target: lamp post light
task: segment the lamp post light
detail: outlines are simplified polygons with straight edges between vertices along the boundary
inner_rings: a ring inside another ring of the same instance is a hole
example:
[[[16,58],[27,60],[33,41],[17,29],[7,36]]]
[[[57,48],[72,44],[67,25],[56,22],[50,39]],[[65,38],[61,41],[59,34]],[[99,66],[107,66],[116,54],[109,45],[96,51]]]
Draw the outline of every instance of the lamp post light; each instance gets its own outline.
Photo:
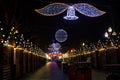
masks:
[[[110,27],[107,29],[107,33],[106,31],[104,35],[105,37],[106,39],[107,37],[107,41],[111,43],[111,44],[113,47],[116,43],[114,39],[113,38],[115,35],[116,37],[116,32],[114,31],[113,33],[113,29]]]
[[[115,46],[116,44],[116,40],[114,40],[114,39],[117,34],[114,30],[113,32],[113,30],[110,26],[108,29],[109,37],[114,44]]]
[[[113,31],[111,27],[109,27],[108,30],[109,33],[113,33],[111,32]]]
[[[105,35],[104,33],[105,38],[110,38],[112,34],[112,28],[110,26],[107,31],[106,33],[105,31]]]
[[[84,50],[85,45],[84,41],[82,44],[83,50],[83,56],[85,53],[85,48]]]
[[[108,32],[105,32],[104,37],[105,35],[105,39],[106,38],[110,37],[108,36]]]
[[[85,46],[85,43],[82,43],[83,46]]]

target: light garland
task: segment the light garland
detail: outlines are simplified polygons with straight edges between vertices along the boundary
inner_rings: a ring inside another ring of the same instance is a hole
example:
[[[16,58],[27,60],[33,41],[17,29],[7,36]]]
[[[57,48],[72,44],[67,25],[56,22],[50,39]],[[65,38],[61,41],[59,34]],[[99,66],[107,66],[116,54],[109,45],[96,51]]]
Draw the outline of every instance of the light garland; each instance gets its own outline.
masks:
[[[64,17],[64,19],[71,20],[75,20],[79,18],[76,16],[75,15],[75,9],[80,13],[86,16],[91,17],[97,17],[102,15],[106,13],[107,12],[102,11],[91,5],[87,3],[81,3],[75,4],[71,6],[63,3],[54,3],[50,4],[40,9],[35,9],[36,12],[45,16],[53,16],[58,15],[63,12],[67,9],[67,16]]]
[[[31,53],[34,52],[32,53],[36,52],[35,53],[38,55],[42,55],[42,57],[44,57],[44,53],[39,47],[38,49],[38,45],[35,49],[36,50],[33,52],[33,48],[33,43],[28,40],[25,42],[23,34],[20,34],[17,28],[17,27],[12,26],[8,35],[7,37],[4,32],[5,31],[4,26],[1,26],[1,20],[0,22],[0,43],[1,43],[6,46],[11,47],[15,48],[14,49],[18,48],[16,49],[22,49],[27,52]]]

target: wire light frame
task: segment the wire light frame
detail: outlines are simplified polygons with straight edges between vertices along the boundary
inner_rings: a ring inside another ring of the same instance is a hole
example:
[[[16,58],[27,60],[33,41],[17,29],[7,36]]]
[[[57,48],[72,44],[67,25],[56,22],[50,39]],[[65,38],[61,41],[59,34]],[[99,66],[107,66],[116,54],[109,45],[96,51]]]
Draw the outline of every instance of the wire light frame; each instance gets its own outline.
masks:
[[[62,42],[61,43],[66,41],[68,37],[68,35],[66,31],[62,29],[58,29],[55,34],[55,38],[58,42]]]
[[[77,20],[79,17],[75,15],[75,10],[73,6],[69,6],[67,10],[67,15],[63,17],[64,19],[69,20]]]
[[[54,3],[50,4],[44,7],[39,9],[35,9],[36,12],[42,15],[47,16],[53,16],[58,15],[65,11],[68,7],[69,5],[62,3]]]
[[[106,13],[105,11],[100,10],[92,5],[91,5],[87,3],[79,3],[71,5],[70,5],[63,3],[54,3],[50,4],[44,7],[39,9],[35,9],[36,12],[42,15],[47,16],[53,16],[58,15],[62,13],[66,10],[67,10],[67,15],[63,17],[64,19],[69,20],[75,20],[79,18],[75,15],[75,10],[84,15],[90,17],[97,17],[102,15]]]

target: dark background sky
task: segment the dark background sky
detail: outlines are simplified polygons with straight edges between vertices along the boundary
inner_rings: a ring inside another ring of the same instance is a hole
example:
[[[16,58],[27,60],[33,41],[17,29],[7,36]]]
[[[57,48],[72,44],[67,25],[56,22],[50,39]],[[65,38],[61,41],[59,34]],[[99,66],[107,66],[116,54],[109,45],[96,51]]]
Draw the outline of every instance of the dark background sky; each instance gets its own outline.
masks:
[[[110,0],[1,0],[0,2],[1,6],[0,11],[1,11],[0,16],[1,14],[1,19],[9,26],[14,24],[17,23],[19,28],[20,32],[24,34],[25,38],[28,39],[34,43],[38,44],[42,50],[43,49],[46,53],[49,43],[50,45],[53,41],[56,42],[55,37],[54,38],[55,32],[59,29],[64,29],[68,34],[68,38],[65,42],[61,43],[62,47],[62,51],[66,51],[74,47],[74,48],[78,48],[81,44],[81,42],[87,42],[87,43],[99,41],[97,40],[105,38],[104,37],[104,33],[107,29],[107,28],[111,26],[112,28],[118,32],[119,32],[120,28],[119,17],[120,19],[119,13],[119,9],[120,7],[118,2],[117,4],[117,0],[116,1]],[[106,11],[107,13],[99,17],[91,18],[85,16],[81,14],[76,11],[76,15],[79,16],[79,19],[74,21],[68,21],[63,19],[63,15],[64,17],[66,15],[66,11],[63,13],[59,15],[50,17],[41,15],[35,12],[34,9],[37,9],[45,6],[51,3],[55,3],[53,2],[61,2],[69,4],[74,3],[72,4],[82,2],[89,3],[102,10]]]

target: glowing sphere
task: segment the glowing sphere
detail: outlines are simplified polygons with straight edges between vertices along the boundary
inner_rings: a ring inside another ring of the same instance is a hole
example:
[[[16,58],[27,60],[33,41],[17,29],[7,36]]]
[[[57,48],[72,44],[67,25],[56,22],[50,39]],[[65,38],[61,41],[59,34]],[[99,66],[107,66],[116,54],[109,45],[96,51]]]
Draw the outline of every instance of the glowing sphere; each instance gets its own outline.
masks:
[[[54,50],[58,51],[61,47],[62,46],[58,43],[52,43],[51,45],[54,49]]]
[[[60,30],[56,31],[55,35],[55,39],[59,42],[63,42],[66,41],[68,36],[66,31],[62,29],[58,29]]]

